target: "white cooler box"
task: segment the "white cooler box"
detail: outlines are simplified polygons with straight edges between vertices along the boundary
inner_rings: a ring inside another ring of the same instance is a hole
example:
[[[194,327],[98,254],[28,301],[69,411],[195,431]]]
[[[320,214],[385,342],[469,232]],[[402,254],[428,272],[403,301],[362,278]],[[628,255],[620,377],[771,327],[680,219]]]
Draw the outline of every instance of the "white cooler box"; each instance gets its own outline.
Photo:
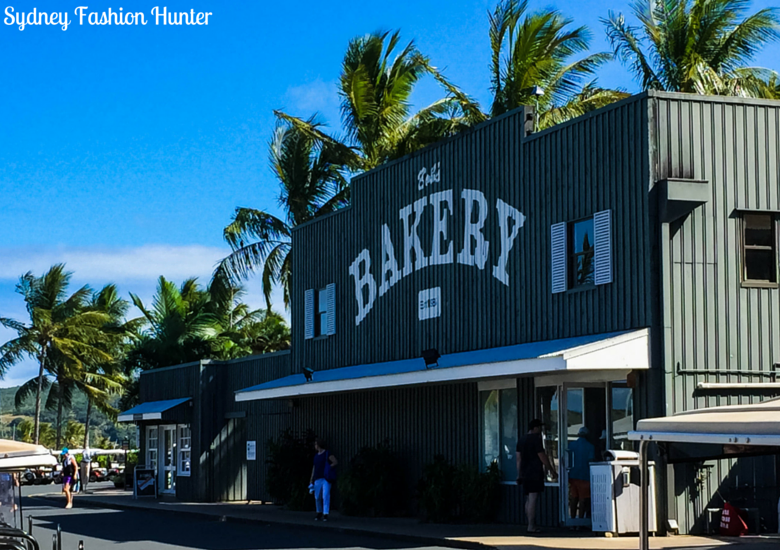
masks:
[[[639,509],[640,487],[639,454],[634,451],[607,451],[607,461],[590,464],[592,531],[619,534],[639,532]],[[654,463],[649,463],[649,532],[657,531]]]

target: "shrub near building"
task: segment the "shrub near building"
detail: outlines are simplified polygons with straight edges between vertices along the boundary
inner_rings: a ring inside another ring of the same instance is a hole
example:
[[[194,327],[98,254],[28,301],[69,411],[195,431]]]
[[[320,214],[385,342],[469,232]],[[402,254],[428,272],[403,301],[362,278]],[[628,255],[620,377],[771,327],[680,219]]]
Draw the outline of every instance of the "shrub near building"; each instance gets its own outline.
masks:
[[[301,511],[309,511],[314,509],[314,498],[308,493],[308,487],[313,465],[314,452],[314,434],[310,429],[301,437],[296,437],[294,433],[288,429],[277,440],[269,439],[267,443],[268,454],[266,483],[268,488],[268,492],[276,504],[286,505],[287,509]]]
[[[405,472],[397,455],[393,452],[389,440],[385,440],[376,446],[365,446],[350,460],[348,469],[339,477],[338,486],[340,497],[340,510],[347,515],[372,516],[394,516],[405,515],[409,508],[409,496],[405,490],[406,485]]]
[[[420,514],[428,521],[442,523],[481,523],[493,521],[496,516],[500,499],[500,490],[501,472],[494,461],[485,472],[481,473],[475,467],[468,465],[454,466],[443,455],[437,455],[432,463],[425,465],[422,478],[418,484]]]

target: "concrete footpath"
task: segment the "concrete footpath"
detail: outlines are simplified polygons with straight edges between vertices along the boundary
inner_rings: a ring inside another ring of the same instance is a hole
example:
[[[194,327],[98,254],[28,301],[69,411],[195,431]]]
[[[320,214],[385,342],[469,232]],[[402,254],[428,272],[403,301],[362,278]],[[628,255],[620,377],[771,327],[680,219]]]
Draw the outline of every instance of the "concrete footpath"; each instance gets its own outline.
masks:
[[[329,530],[350,534],[369,535],[415,543],[420,545],[478,549],[496,548],[509,550],[534,549],[588,550],[593,549],[616,550],[630,550],[638,548],[638,539],[634,537],[605,538],[601,535],[548,528],[541,535],[527,536],[522,526],[501,524],[459,525],[422,523],[412,518],[359,518],[332,513],[330,522],[313,522],[313,513],[289,511],[277,506],[257,502],[241,503],[186,503],[163,499],[134,499],[129,492],[114,490],[102,490],[89,494],[78,494],[74,500],[74,508],[85,506],[118,509],[148,510],[157,513],[184,515],[205,520],[281,525],[297,528]],[[769,536],[733,538],[682,536],[668,537],[652,537],[650,548],[660,550],[706,548],[760,550],[780,547],[780,538]],[[52,493],[32,496],[28,498],[64,502],[64,495]]]

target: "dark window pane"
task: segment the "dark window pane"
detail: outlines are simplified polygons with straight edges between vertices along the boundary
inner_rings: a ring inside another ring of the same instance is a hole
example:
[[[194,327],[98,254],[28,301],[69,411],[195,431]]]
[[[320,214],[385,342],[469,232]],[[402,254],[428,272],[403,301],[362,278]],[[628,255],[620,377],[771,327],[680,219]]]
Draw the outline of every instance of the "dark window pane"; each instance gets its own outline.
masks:
[[[584,285],[593,284],[594,279],[593,266],[593,254],[591,251],[590,253],[577,256],[576,286]]]
[[[573,236],[572,242],[573,252],[576,253],[586,252],[592,250],[594,239],[594,231],[593,222],[592,218],[573,223],[572,237]]]
[[[774,234],[773,220],[770,215],[764,215],[755,214],[751,215],[745,215],[744,222],[744,242],[746,246],[774,246]]]
[[[776,282],[776,274],[777,270],[776,261],[776,253],[772,250],[745,250],[745,280]]]
[[[327,311],[327,290],[323,289],[318,291],[318,312],[322,313],[323,312]]]

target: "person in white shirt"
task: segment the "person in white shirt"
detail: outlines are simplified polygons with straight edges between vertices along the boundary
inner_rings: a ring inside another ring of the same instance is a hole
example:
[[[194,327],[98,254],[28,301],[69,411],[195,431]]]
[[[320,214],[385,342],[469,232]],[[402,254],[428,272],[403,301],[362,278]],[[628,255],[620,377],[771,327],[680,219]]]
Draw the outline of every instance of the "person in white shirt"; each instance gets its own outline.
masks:
[[[82,492],[85,492],[88,483],[91,470],[92,452],[87,448],[83,450],[82,459],[80,467],[81,473],[81,479],[80,483]]]

